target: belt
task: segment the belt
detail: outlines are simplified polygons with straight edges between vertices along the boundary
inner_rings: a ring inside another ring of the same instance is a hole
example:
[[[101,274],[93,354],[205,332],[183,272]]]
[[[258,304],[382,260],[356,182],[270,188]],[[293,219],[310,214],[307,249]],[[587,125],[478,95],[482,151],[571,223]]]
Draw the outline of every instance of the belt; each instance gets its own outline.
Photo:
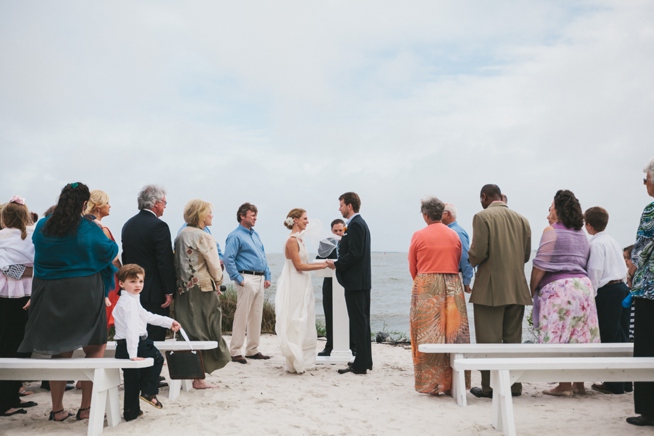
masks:
[[[622,280],[613,280],[611,281],[610,281],[604,286],[608,285],[617,284],[622,282]]]
[[[241,274],[244,274],[260,276],[264,276],[265,274],[265,272],[256,271],[246,270],[237,271]]]
[[[147,339],[147,333],[146,335],[140,336],[139,339],[141,341],[143,341]],[[120,343],[126,343],[126,339],[119,339],[115,342]]]

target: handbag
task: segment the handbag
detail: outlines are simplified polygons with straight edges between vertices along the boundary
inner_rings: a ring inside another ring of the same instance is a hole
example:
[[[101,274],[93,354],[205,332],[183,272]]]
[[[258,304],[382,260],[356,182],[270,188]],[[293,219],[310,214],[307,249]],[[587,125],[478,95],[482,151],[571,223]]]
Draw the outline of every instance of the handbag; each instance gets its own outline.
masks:
[[[184,350],[176,350],[173,343],[173,349],[165,352],[169,373],[171,379],[206,379],[202,355],[198,350]],[[180,329],[180,333],[185,340],[190,343],[188,336],[183,329]],[[173,339],[177,339],[175,333]]]

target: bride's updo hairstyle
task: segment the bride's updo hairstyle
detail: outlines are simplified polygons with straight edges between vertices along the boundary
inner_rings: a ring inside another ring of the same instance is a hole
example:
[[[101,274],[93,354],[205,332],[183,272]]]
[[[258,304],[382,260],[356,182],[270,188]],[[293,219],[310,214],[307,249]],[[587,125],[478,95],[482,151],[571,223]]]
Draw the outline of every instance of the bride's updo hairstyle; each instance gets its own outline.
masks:
[[[299,208],[293,208],[287,215],[287,217],[283,224],[284,224],[284,226],[290,230],[293,228],[294,222],[293,220],[297,218],[297,219],[301,218],[304,213],[306,213],[307,212],[303,209]]]

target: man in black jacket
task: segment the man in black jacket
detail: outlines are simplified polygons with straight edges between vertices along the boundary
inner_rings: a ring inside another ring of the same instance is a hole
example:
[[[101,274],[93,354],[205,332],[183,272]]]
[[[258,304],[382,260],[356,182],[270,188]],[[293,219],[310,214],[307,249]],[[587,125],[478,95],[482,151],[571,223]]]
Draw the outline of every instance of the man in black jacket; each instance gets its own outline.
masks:
[[[144,287],[140,295],[141,304],[147,311],[164,316],[168,316],[176,284],[176,279],[170,229],[167,224],[159,219],[163,214],[167,204],[165,190],[159,185],[147,185],[140,192],[138,198],[138,205],[140,212],[125,223],[122,230],[122,256],[123,264],[139,264],[145,271]],[[166,329],[148,324],[148,338],[154,341],[165,341]]]
[[[350,321],[350,331],[351,339],[356,348],[356,356],[354,362],[345,369],[337,370],[341,374],[351,372],[358,374],[366,374],[367,370],[372,370],[370,319],[371,271],[371,255],[370,234],[367,224],[359,214],[361,200],[355,192],[347,192],[339,197],[340,204],[339,209],[343,218],[347,219],[345,232],[339,246],[339,258],[335,261],[329,262],[331,268],[335,268],[337,281],[344,287],[346,304]]]

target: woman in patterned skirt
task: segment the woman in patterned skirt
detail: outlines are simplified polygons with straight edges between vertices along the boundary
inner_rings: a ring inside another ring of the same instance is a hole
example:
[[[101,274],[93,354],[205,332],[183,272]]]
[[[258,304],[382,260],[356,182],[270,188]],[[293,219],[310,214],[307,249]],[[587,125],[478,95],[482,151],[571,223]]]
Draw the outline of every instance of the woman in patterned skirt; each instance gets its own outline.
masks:
[[[462,282],[459,275],[459,265],[462,249],[460,240],[456,232],[441,223],[444,205],[437,197],[431,197],[422,201],[421,212],[427,227],[414,233],[409,250],[409,268],[414,282],[411,301],[410,322],[412,350],[416,391],[433,395],[451,394],[452,374],[449,354],[422,353],[418,351],[419,344],[429,343],[470,343],[469,328]],[[470,384],[470,374],[466,371],[466,389]]]

